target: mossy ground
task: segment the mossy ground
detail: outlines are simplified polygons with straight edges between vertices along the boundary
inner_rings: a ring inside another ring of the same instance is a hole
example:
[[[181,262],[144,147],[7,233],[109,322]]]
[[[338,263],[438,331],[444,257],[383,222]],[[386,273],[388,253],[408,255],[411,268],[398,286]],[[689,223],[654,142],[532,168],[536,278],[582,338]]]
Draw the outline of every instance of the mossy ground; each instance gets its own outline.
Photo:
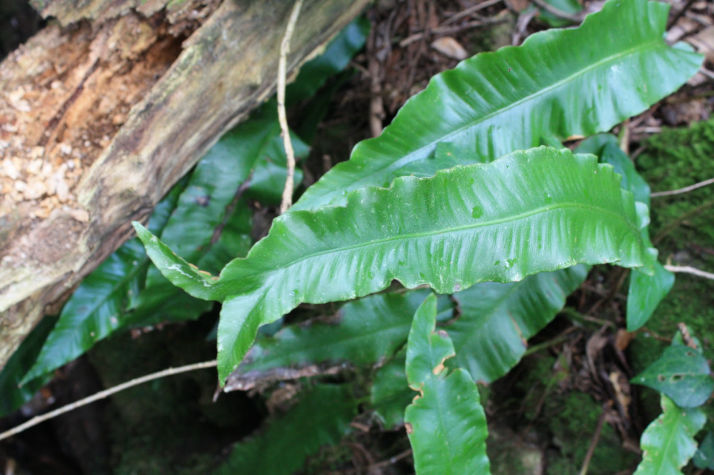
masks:
[[[651,235],[660,253],[660,260],[664,262],[671,260],[673,264],[693,266],[711,272],[714,267],[714,185],[683,194],[669,197],[653,198],[651,205]],[[714,358],[714,282],[686,274],[678,273],[672,290],[659,306],[646,326],[646,330],[640,331],[630,347],[629,354],[634,371],[639,372],[659,357],[667,343],[658,339],[654,335],[670,338],[675,334],[679,322],[685,323],[702,343],[708,360]],[[714,177],[714,118],[685,128],[668,129],[646,141],[646,150],[636,161],[637,167],[654,191],[678,189]],[[642,394],[646,416],[651,419],[659,413],[658,397],[653,391],[643,390]]]
[[[216,403],[212,402],[215,385],[215,370],[208,369],[160,379],[114,395],[104,414],[110,441],[111,465],[114,473],[209,473],[224,457],[224,449],[259,425],[262,409],[244,393],[223,393]],[[215,358],[215,343],[196,336],[209,333],[212,322],[209,317],[195,322],[169,326],[160,331],[148,332],[134,339],[126,332],[101,343],[88,353],[106,388],[149,372]]]
[[[515,370],[521,375],[516,377],[517,383],[508,389],[511,397],[498,403],[489,426],[491,432],[488,447],[493,473],[502,475],[536,473],[545,468],[545,474],[562,475],[577,474],[582,465],[603,407],[588,394],[574,390],[561,390],[561,384],[572,369],[565,366],[563,359],[544,354],[528,357]],[[609,425],[604,424],[587,473],[609,475],[632,469],[637,465],[638,456],[622,447],[622,443],[616,431]],[[503,432],[499,418],[505,416],[510,419],[509,424],[518,436],[506,440],[498,434]],[[497,384],[493,390],[499,394],[502,390]]]
[[[549,453],[547,473],[555,475],[578,473],[584,461],[592,436],[595,432],[602,408],[590,395],[579,392],[571,392],[546,399],[544,415],[549,421],[549,427],[559,450]],[[610,475],[624,471],[635,466],[640,459],[637,455],[622,448],[622,444],[618,435],[611,425],[604,423],[600,437],[589,465],[588,473],[594,475]]]
[[[542,465],[549,474],[573,474],[579,471],[602,409],[601,405],[586,393],[560,389],[563,373],[571,370],[557,363],[555,356],[540,354],[525,359],[514,371],[519,373],[516,384],[507,388],[507,399],[499,402],[492,423],[497,424],[496,417],[506,417],[520,440],[529,439],[542,448]],[[676,196],[653,198],[651,205],[651,235],[660,253],[660,261],[679,265],[689,265],[709,271],[714,270],[714,185]],[[685,323],[702,343],[708,360],[714,359],[714,282],[680,272],[671,292],[659,306],[645,328],[637,333],[628,350],[629,361],[635,375],[658,358],[668,343],[661,338],[673,338],[679,322]],[[714,119],[684,128],[668,129],[652,137],[645,143],[646,149],[636,160],[636,166],[654,191],[678,189],[714,177]],[[617,433],[609,424],[605,424],[589,467],[589,474],[611,474],[634,469],[639,461],[637,454],[624,449]],[[523,451],[509,442],[489,445],[493,474],[530,473],[516,455]],[[644,421],[655,419],[661,411],[657,392],[638,387],[639,403]],[[714,426],[714,411],[708,406],[710,428]],[[496,384],[493,391],[503,392]]]

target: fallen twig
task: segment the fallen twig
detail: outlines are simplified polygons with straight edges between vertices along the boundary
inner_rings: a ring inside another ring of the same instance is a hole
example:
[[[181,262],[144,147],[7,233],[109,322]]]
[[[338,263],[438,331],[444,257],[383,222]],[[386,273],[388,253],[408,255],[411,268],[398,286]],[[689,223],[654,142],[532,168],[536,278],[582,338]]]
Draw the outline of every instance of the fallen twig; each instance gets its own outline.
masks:
[[[543,0],[532,0],[536,5],[549,13],[558,17],[564,19],[577,23],[581,22],[583,18],[583,14],[571,14],[563,11],[549,4]]]
[[[295,156],[290,137],[285,107],[286,71],[287,56],[290,46],[290,42],[303,0],[297,0],[292,9],[281,45],[278,68],[277,89],[277,99],[278,117],[286,155],[287,163],[287,174],[280,207],[280,214],[284,213],[292,204],[292,197],[294,186]]]
[[[417,32],[400,41],[399,44],[400,47],[405,47],[415,42],[420,40],[424,37],[429,35],[433,36],[448,35],[459,33],[462,31],[479,27],[502,23],[506,22],[506,18],[500,18],[494,17],[492,18],[483,18],[485,19],[471,21],[460,25],[446,26],[441,26]]]
[[[690,210],[669,223],[656,234],[652,240],[653,244],[657,244],[665,237],[689,219],[700,214],[704,211],[714,206],[714,200],[708,200],[695,208]]]
[[[714,177],[694,184],[689,186],[674,190],[658,192],[654,192],[649,195],[652,197],[659,197],[676,195],[686,193],[708,185],[714,184]]]
[[[4,432],[0,433],[0,441],[22,432],[45,421],[52,419],[58,416],[107,397],[124,390],[153,380],[186,372],[202,369],[216,367],[217,360],[209,361],[191,364],[175,368],[170,368],[154,373],[139,377],[100,392],[49,412],[35,417],[23,423]]]
[[[358,469],[348,469],[343,471],[337,472],[329,472],[335,474],[339,473],[341,475],[349,475],[363,473],[373,473],[371,472],[377,470],[396,464],[400,460],[412,455],[412,449],[408,449],[400,453],[385,460],[375,463],[371,464],[366,467]]]
[[[582,475],[586,475],[595,449],[599,441],[606,416],[607,412],[607,406],[602,408],[602,411],[597,422],[596,428],[590,443],[579,474]],[[608,406],[612,403],[610,402]]]
[[[685,273],[693,275],[710,280],[714,280],[714,273],[710,273],[690,266],[683,266],[665,265],[664,268],[670,272],[679,273]]]
[[[447,25],[488,7],[499,3],[504,0],[487,0],[467,8],[455,14],[444,21],[442,25]]]
[[[687,11],[694,2],[694,0],[688,0],[686,4],[677,12],[667,24],[666,29],[668,29],[672,27]]]
[[[368,73],[370,80],[370,95],[369,122],[370,132],[372,137],[376,137],[380,135],[383,129],[383,120],[385,116],[385,112],[383,102],[381,84],[381,70],[379,56],[377,53],[377,39],[378,33],[377,28],[372,28],[367,44],[367,51],[369,59],[368,68]]]
[[[527,28],[532,19],[538,14],[537,10],[533,9],[529,11],[528,10],[521,12],[517,19],[516,26],[515,30],[512,36],[512,45],[516,46],[520,44],[522,39],[525,37]]]

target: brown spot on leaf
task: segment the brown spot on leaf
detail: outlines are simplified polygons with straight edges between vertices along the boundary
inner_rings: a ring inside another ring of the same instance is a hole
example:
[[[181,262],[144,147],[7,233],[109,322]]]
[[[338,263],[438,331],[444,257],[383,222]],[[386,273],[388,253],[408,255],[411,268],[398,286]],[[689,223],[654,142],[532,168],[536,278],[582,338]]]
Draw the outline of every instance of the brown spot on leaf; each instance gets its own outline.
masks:
[[[405,422],[405,427],[407,434],[412,434],[413,432],[413,428],[411,424],[407,422]]]

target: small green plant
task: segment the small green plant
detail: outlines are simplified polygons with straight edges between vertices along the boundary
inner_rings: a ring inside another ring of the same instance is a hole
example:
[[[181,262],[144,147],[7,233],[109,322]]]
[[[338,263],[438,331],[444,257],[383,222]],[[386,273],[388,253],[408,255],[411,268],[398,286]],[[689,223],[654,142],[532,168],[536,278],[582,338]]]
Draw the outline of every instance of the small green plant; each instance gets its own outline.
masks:
[[[428,88],[408,102],[380,137],[357,144],[349,161],[339,164],[307,190],[291,210],[275,220],[269,234],[244,257],[228,263],[217,277],[198,271],[139,225],[135,226],[151,258],[168,279],[197,298],[224,302],[218,332],[219,379],[223,381],[237,367],[254,341],[259,326],[276,320],[302,302],[318,303],[355,298],[384,289],[395,278],[408,288],[426,284],[441,293],[452,293],[483,281],[517,282],[534,273],[566,268],[578,263],[595,264],[610,262],[643,270],[645,276],[654,275],[656,251],[648,251],[646,197],[641,197],[637,208],[632,192],[622,189],[612,166],[597,165],[593,158],[547,147],[515,152],[548,140],[604,131],[676,89],[697,70],[702,58],[684,49],[668,47],[661,38],[668,6],[658,3],[632,0],[610,3],[576,30],[552,30],[532,36],[522,46],[479,55],[434,78]],[[638,315],[629,326],[636,330],[646,319]]]
[[[670,347],[666,348],[660,358],[639,375],[634,378],[633,382],[650,387],[661,393],[662,415],[652,422],[642,435],[641,444],[643,459],[635,473],[639,474],[662,473],[680,473],[681,468],[696,454],[695,465],[702,469],[707,468],[711,469],[714,465],[713,453],[710,446],[703,443],[701,449],[697,452],[697,441],[693,438],[703,427],[706,421],[706,416],[702,407],[714,391],[714,384],[708,362],[702,354],[703,349],[701,343],[690,335],[690,331],[684,326],[684,332],[677,332]]]
[[[395,279],[408,289],[426,285],[445,295],[485,282],[518,282],[531,275],[565,269],[576,264],[614,263],[634,269],[629,290],[628,330],[640,328],[672,285],[672,276],[658,263],[647,234],[649,190],[614,143],[606,138],[591,146],[601,154],[603,165],[593,157],[545,147],[516,152],[546,141],[604,131],[672,91],[697,70],[701,58],[683,49],[668,47],[661,39],[667,8],[661,4],[634,0],[609,3],[575,30],[551,31],[531,36],[523,46],[480,55],[433,79],[427,89],[407,103],[381,137],[358,144],[348,162],[338,165],[308,190],[291,210],[274,221],[268,236],[253,247],[246,257],[231,261],[217,277],[197,271],[137,223],[137,232],[152,259],[167,278],[195,297],[223,302],[218,332],[218,373],[221,382],[237,369],[256,338],[259,326],[273,322],[303,302],[318,303],[350,299],[383,290]],[[445,360],[457,354],[449,337],[428,332],[436,317],[436,303],[431,297],[427,307],[417,311],[406,353],[406,379],[421,397],[407,408],[406,418],[417,470],[426,473],[483,473],[489,469],[484,449],[485,422],[475,389],[468,390],[468,372],[456,368],[446,377]]]
[[[147,227],[134,223],[147,254],[135,242],[124,249],[134,264],[120,255],[109,262],[125,278],[109,283],[98,278],[112,296],[95,305],[75,295],[24,381],[37,383],[51,370],[75,357],[118,328],[147,320],[156,310],[174,319],[193,318],[213,300],[222,304],[217,331],[218,375],[221,385],[246,388],[258,376],[282,369],[345,363],[368,369],[369,395],[363,400],[386,428],[405,423],[418,473],[488,473],[486,421],[475,382],[490,382],[506,374],[526,352],[526,340],[550,322],[584,280],[591,265],[610,263],[632,269],[627,304],[627,330],[640,329],[672,286],[673,277],[659,262],[649,237],[649,188],[612,135],[599,135],[676,90],[699,69],[702,58],[681,45],[669,46],[662,40],[669,6],[645,0],[611,0],[576,29],[547,31],[530,36],[523,45],[476,56],[433,78],[424,91],[410,99],[380,137],[358,143],[350,156],[309,187],[293,207],[273,221],[268,235],[249,249],[247,206],[242,201],[230,209],[235,190],[209,178],[219,169],[229,183],[270,176],[271,163],[257,163],[267,146],[279,147],[279,134],[269,108],[262,109],[263,125],[251,122],[220,143],[240,142],[244,153],[227,168],[220,148],[208,155],[189,179],[160,205]],[[305,443],[314,448],[340,439],[359,402],[345,383],[337,387],[319,385],[307,390],[290,415],[273,420],[267,432],[237,446],[224,468],[231,473],[259,470],[255,456],[273,440],[287,451],[301,430],[280,431],[281,424],[321,424],[325,429]],[[678,470],[695,451],[655,458],[662,429],[669,434],[685,426],[690,440],[703,422],[695,413],[680,417],[682,400],[663,398],[664,420],[679,419],[647,430],[642,442],[645,456],[640,473],[668,473],[668,466]],[[288,325],[271,335],[258,329],[277,321],[303,303],[319,304],[346,300],[335,321],[304,326]],[[206,223],[180,212],[182,200],[200,202],[208,195],[217,213]],[[336,397],[342,402],[318,421],[312,420],[313,409]],[[569,137],[589,137],[573,152],[558,145]],[[302,465],[306,454],[299,452],[282,470],[286,473]],[[259,179],[253,192],[264,198],[274,187]],[[170,282],[188,292],[181,295],[147,264],[149,258]],[[72,347],[63,346],[64,332],[75,334],[82,328]],[[225,231],[215,243],[213,232],[219,223]],[[405,289],[385,292],[396,279]],[[226,257],[248,252],[221,267]],[[346,41],[353,53],[361,42]]]

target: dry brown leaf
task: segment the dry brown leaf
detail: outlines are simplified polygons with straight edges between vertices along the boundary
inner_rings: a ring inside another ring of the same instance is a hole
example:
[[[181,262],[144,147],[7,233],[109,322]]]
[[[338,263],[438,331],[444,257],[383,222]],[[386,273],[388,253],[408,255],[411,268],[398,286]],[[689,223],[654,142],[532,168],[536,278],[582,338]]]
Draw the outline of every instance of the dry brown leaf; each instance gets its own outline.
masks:
[[[462,60],[468,57],[468,53],[460,43],[451,37],[443,37],[434,41],[431,45],[434,49],[448,57],[459,60]]]
[[[514,11],[519,13],[523,11],[530,5],[530,1],[528,0],[506,0],[506,4]]]
[[[688,42],[692,44],[699,53],[704,54],[709,62],[714,62],[714,26],[709,26],[688,39]]]

